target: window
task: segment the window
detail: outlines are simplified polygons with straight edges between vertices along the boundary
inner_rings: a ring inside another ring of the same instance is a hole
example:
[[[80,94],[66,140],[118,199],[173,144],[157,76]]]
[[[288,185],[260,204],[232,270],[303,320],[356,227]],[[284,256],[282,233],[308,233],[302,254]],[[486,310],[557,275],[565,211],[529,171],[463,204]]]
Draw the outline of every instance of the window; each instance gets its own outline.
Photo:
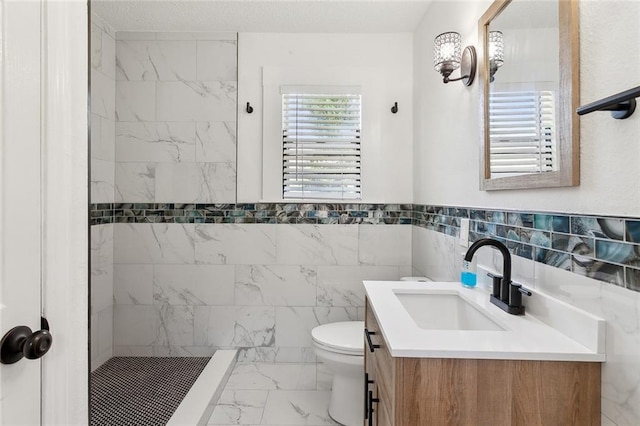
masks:
[[[334,93],[342,90],[328,91],[319,87],[314,90],[282,87],[282,186],[284,199],[323,199],[354,200],[361,199],[361,95],[357,93]]]
[[[491,91],[489,100],[490,169],[492,174],[504,175],[537,173],[557,170],[557,165],[555,111],[554,91],[511,91],[495,92]]]

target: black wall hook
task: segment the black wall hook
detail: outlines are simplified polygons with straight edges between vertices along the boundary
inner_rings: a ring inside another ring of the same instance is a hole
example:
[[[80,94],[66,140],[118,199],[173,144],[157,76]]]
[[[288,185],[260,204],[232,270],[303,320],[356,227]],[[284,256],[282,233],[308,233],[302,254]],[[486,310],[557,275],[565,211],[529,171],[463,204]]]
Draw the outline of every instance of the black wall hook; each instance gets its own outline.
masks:
[[[398,104],[399,103],[395,102],[391,109],[391,111],[394,115],[395,114],[398,112]]]
[[[253,113],[254,109],[250,104],[250,102],[247,102],[246,105],[246,112],[250,114]]]

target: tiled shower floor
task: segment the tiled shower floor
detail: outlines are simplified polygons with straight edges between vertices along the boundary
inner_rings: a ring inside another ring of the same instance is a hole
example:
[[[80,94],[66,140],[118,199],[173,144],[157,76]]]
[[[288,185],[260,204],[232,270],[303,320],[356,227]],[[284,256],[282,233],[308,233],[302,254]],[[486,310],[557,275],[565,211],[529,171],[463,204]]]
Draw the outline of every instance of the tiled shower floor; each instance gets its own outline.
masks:
[[[226,425],[312,426],[339,425],[328,416],[328,409],[330,394],[331,378],[324,370],[322,365],[308,364],[259,363],[240,363],[235,366],[207,424],[212,425]]]
[[[162,357],[114,357],[91,373],[91,396],[90,405],[92,426],[160,426],[165,425],[211,358],[179,357],[166,358]]]

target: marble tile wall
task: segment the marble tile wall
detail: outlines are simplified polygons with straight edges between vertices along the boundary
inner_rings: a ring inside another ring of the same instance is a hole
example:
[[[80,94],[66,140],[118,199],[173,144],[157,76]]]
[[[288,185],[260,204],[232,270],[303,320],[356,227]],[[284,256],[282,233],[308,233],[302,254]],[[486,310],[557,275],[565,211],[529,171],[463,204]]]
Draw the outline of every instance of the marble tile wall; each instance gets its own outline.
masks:
[[[115,167],[115,90],[116,86],[115,77],[116,72],[115,61],[115,31],[107,24],[94,14],[92,18],[91,31],[91,136],[91,202],[96,203],[110,203],[114,201]]]
[[[362,319],[364,302],[363,279],[396,279],[411,272],[411,227],[403,225],[368,225],[338,224],[334,225],[270,223],[118,223],[114,225],[114,299],[114,351],[116,355],[210,355],[217,348],[241,348],[239,361],[314,362],[310,331],[315,326],[329,322]]]
[[[116,88],[115,93],[115,163],[115,202],[135,203],[235,203],[236,155],[237,54],[235,34],[205,33],[140,33],[118,32],[115,55]]]
[[[93,371],[112,357],[113,347],[113,279],[114,267],[113,263],[114,243],[113,235],[114,225],[108,224],[91,227],[91,336],[91,367]]]
[[[94,14],[91,25],[91,130],[90,145],[91,167],[91,199],[93,203],[114,203],[115,171],[115,54],[116,49],[115,32],[111,27]],[[113,225],[107,224],[91,228],[91,368],[95,369],[112,356],[113,278]]]

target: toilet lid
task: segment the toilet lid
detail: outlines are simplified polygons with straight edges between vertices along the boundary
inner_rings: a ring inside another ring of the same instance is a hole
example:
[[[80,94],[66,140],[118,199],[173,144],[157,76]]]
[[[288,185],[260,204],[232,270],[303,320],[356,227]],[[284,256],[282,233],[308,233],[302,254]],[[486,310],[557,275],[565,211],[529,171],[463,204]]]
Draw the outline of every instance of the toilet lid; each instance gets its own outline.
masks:
[[[326,324],[316,327],[311,332],[313,341],[329,349],[333,349],[337,352],[358,355],[364,354],[364,321],[347,321],[345,322],[338,322]]]

